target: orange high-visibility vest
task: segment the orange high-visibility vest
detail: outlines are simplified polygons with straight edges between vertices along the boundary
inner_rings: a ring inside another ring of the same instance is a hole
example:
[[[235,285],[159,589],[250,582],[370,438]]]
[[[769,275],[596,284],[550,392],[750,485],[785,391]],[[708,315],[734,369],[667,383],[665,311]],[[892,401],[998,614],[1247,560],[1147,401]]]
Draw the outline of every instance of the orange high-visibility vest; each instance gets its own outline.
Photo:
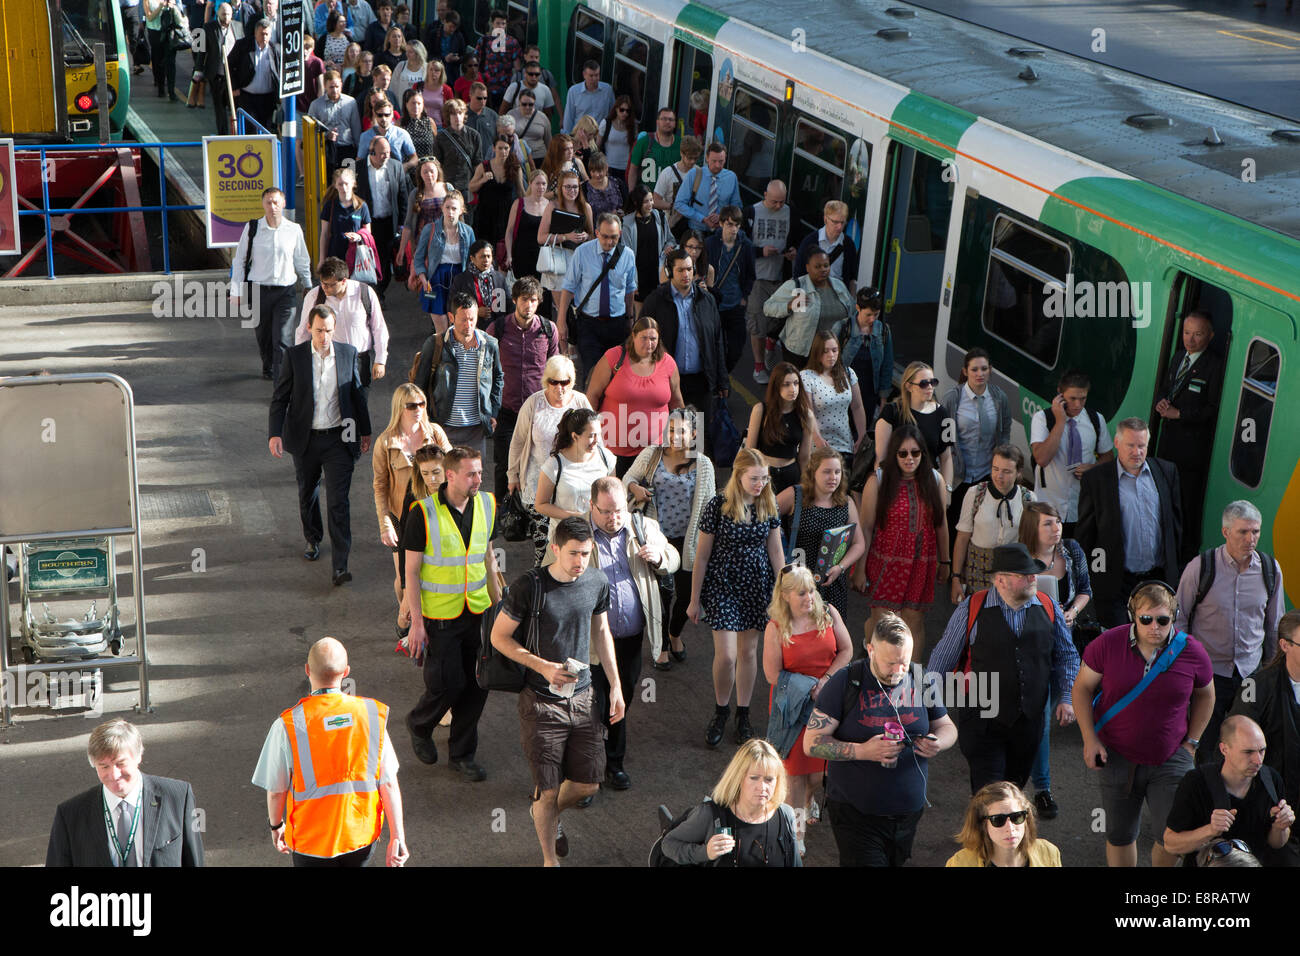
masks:
[[[372,699],[331,692],[304,698],[281,714],[293,754],[292,781],[285,812],[285,841],[294,852],[327,859],[369,846],[380,836],[384,820],[378,782],[388,706]]]

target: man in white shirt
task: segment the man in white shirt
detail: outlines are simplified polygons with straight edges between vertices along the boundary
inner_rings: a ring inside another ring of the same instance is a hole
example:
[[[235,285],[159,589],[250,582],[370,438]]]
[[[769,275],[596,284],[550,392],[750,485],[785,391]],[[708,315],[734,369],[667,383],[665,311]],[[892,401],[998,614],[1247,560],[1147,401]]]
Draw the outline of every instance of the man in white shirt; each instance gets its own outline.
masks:
[[[300,280],[305,289],[311,286],[310,261],[301,226],[283,217],[286,196],[279,188],[271,187],[262,193],[263,218],[250,221],[244,230],[233,259],[230,297],[232,301],[231,314],[240,314],[240,298],[251,294],[251,309],[257,312],[256,337],[262,361],[262,377],[269,380],[277,378],[284,352],[292,343],[290,333],[295,319],[297,284]]]
[[[264,128],[272,133],[277,132],[274,126],[274,114],[279,98],[279,60],[277,48],[270,42],[271,21],[263,18],[255,25],[251,39],[247,36],[239,42],[232,56],[232,83],[238,83],[236,106],[245,110]]]
[[[268,444],[271,455],[280,459],[287,450],[293,458],[298,487],[300,516],[307,546],[303,557],[309,561],[318,560],[323,532],[319,503],[322,474],[326,483],[334,585],[338,586],[353,579],[346,566],[351,545],[349,491],[355,461],[370,448],[370,418],[362,396],[356,349],[333,341],[336,314],[327,304],[313,307],[309,315],[311,341],[289,348],[270,403]]]
[[[381,304],[392,277],[394,257],[409,201],[410,179],[403,171],[401,164],[393,158],[390,143],[380,136],[371,140],[367,153],[363,155],[357,169],[357,195],[368,204],[371,214],[371,232],[376,244],[381,274],[376,288]]]
[[[334,342],[350,345],[357,350],[361,385],[360,393],[367,402],[370,381],[384,377],[386,369],[389,334],[378,297],[370,285],[348,278],[346,262],[336,257],[327,257],[319,268],[320,285],[304,294],[301,321],[295,333],[295,344],[302,344],[310,339],[310,314],[317,305],[326,305],[335,311],[336,321]]]
[[[1049,409],[1035,413],[1031,422],[1030,444],[1035,466],[1035,493],[1037,500],[1055,505],[1064,523],[1063,537],[1074,537],[1074,527],[1077,522],[1081,475],[1097,465],[1115,460],[1114,447],[1104,419],[1096,412],[1086,409],[1090,380],[1084,372],[1070,369],[1058,382],[1058,392]]]

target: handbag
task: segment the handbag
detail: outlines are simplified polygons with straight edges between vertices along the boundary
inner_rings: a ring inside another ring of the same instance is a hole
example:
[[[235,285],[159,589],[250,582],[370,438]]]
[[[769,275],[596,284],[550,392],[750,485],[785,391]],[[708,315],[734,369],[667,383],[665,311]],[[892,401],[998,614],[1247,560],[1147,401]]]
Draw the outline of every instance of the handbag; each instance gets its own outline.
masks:
[[[539,250],[537,266],[543,288],[552,291],[556,291],[560,289],[567,274],[568,266],[569,250],[557,244],[559,236],[552,236]]]
[[[507,496],[503,507],[497,511],[497,525],[492,537],[503,537],[507,541],[518,542],[530,539],[530,515],[522,502],[518,489]]]
[[[170,50],[174,51],[191,50],[192,35],[186,14],[180,9],[173,7],[166,7],[163,15],[165,19],[164,30],[166,38],[165,42]]]
[[[719,401],[715,406],[714,413],[709,424],[709,437],[713,460],[722,465],[728,465],[733,462],[741,446],[741,435],[725,403]]]
[[[501,600],[490,607],[482,616],[480,635],[480,645],[476,667],[476,681],[481,689],[518,693],[525,687],[527,670],[524,666],[502,655],[491,643],[492,630],[509,591],[508,587],[502,590]],[[538,654],[539,619],[544,600],[544,590],[539,569],[532,569],[525,573],[532,581],[532,604],[530,617],[519,625],[527,629],[523,640],[519,640],[520,636],[517,628],[515,634],[515,640],[534,654]]]
[[[848,490],[853,493],[861,493],[865,486],[866,482],[874,469],[875,459],[875,444],[873,438],[868,437],[863,440],[854,452],[853,465],[849,475]]]
[[[362,242],[356,246],[351,274],[351,278],[372,285],[378,283],[380,276],[375,254],[368,244]]]

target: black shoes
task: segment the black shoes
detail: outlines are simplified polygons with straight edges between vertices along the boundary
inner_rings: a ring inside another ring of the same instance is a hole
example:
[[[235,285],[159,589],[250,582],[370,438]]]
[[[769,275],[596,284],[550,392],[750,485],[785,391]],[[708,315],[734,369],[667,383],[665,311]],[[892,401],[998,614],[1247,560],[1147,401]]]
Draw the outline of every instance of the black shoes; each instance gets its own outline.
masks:
[[[586,809],[590,807],[594,801],[595,797],[594,793],[586,796],[577,801],[575,805],[576,809]]]
[[[632,785],[629,775],[624,770],[620,769],[611,771],[607,770],[605,779],[606,785],[617,791],[624,791],[630,789]]]
[[[723,738],[725,727],[729,717],[729,711],[717,712],[706,729],[706,744],[711,748],[716,748]]]
[[[312,542],[308,541],[307,546],[303,553],[303,557],[309,561],[315,561],[319,559],[320,555],[320,551],[319,542]]]
[[[473,782],[480,782],[486,780],[487,775],[485,770],[479,765],[471,760],[459,761],[453,760],[448,763],[450,768],[461,773],[469,780]]]
[[[670,659],[669,661],[656,661],[652,662],[653,669],[661,671],[670,671],[672,668],[672,663]]]
[[[413,749],[419,761],[431,765],[438,763],[438,752],[435,744],[430,737],[422,736],[417,733],[412,726],[410,715],[405,718]]]
[[[337,570],[333,573],[332,580],[334,586],[339,586],[352,580],[352,574],[345,568]]]
[[[680,651],[671,650],[671,642],[670,645],[670,656],[672,660],[681,663],[685,662],[687,655],[685,646],[683,641],[683,649]]]
[[[734,736],[734,739],[737,744],[743,744],[747,741],[757,736],[751,724],[747,714],[745,715],[737,714]]]
[[[1046,820],[1054,819],[1058,816],[1059,808],[1050,791],[1044,790],[1035,794],[1035,804],[1037,811],[1039,817]]]

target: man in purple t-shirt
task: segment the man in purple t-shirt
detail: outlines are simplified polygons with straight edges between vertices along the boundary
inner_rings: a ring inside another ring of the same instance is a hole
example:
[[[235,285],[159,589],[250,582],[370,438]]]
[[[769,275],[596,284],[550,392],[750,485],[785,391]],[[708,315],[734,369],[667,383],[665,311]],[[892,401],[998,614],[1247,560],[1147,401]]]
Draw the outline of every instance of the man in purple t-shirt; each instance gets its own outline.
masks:
[[[1174,639],[1172,624],[1177,612],[1176,594],[1162,581],[1140,583],[1127,602],[1132,624],[1109,629],[1086,647],[1073,691],[1075,712],[1084,742],[1085,765],[1099,772],[1107,838],[1106,854],[1109,867],[1135,867],[1142,803],[1146,799],[1153,833],[1161,834],[1181,778],[1194,767],[1194,754],[1214,706],[1213,669],[1205,647],[1191,635],[1180,653],[1166,668],[1163,658]],[[1157,666],[1163,668],[1141,693],[1097,728],[1097,724]],[[1151,848],[1152,866],[1174,866],[1178,859],[1158,841]]]

